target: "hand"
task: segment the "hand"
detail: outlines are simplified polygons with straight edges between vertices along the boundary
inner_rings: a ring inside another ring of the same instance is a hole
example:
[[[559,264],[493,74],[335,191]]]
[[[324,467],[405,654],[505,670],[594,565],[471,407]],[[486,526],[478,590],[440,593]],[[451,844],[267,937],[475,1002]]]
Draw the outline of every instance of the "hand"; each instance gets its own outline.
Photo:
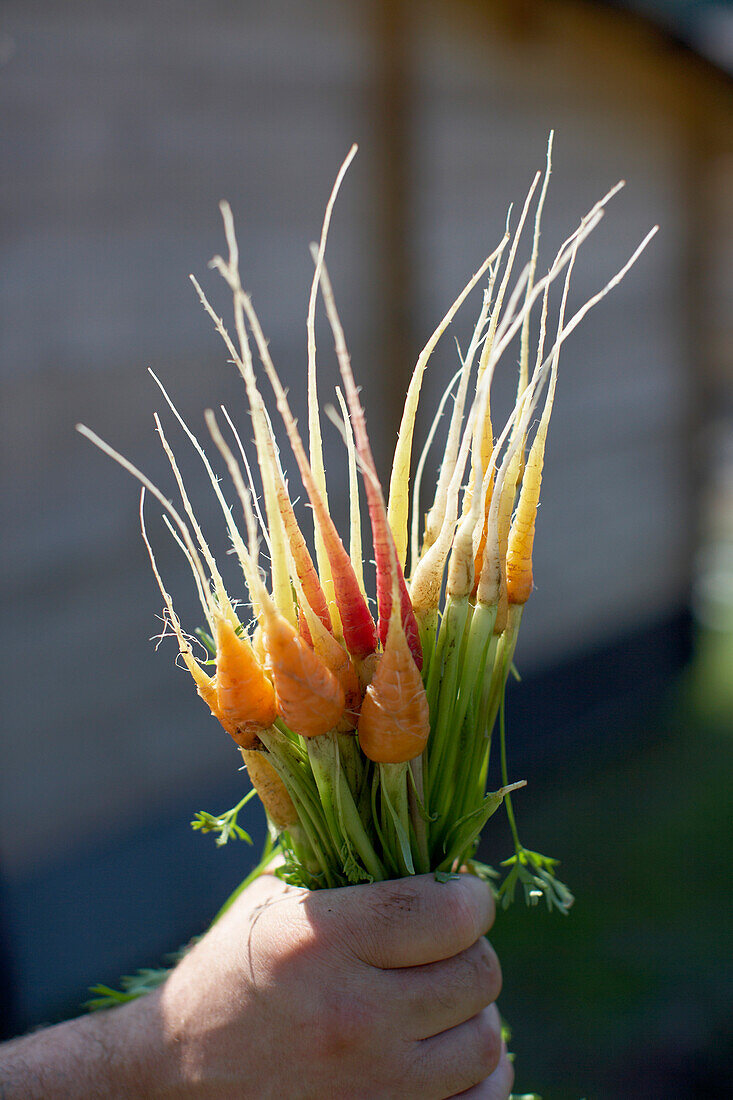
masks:
[[[502,1044],[495,1000],[502,984],[498,960],[483,935],[493,923],[494,909],[490,890],[476,878],[464,875],[442,884],[430,876],[311,893],[286,886],[267,875],[253,884],[176,968],[161,989],[120,1008],[71,1021],[0,1046],[0,1093],[4,1100],[156,1100],[366,1100],[438,1100],[459,1095],[476,1100],[508,1100],[514,1075]]]
[[[167,1050],[172,1053],[174,1095],[199,1100],[240,1097],[334,1098],[442,1100],[457,1095],[486,1100],[507,1100],[514,1075],[501,1042],[499,1018],[494,1004],[502,982],[497,955],[483,937],[493,922],[494,908],[490,890],[476,878],[466,875],[442,884],[430,876],[312,893],[287,887],[269,875],[257,881],[178,966],[158,995],[158,1011]]]

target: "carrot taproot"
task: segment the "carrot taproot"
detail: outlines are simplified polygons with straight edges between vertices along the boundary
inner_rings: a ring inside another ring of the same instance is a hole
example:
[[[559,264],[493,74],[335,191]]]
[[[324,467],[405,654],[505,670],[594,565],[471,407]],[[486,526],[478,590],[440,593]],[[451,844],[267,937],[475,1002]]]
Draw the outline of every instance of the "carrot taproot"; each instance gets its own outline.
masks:
[[[332,633],[333,629],[327,599],[301,529],[298,523],[283,475],[276,458],[274,442],[270,434],[270,449],[273,468],[275,493],[289,547],[289,551],[295,571],[310,607],[318,617],[326,630]]]
[[[360,590],[366,596],[363,572],[363,554],[357,456],[353,430],[346,403],[341,389],[337,385],[336,393],[341,409],[344,428],[344,441],[347,449],[349,478],[350,531],[349,554]]]
[[[434,331],[418,358],[408,387],[395,450],[390,478],[387,509],[389,524],[394,537],[398,563],[403,568],[406,560],[409,502],[409,489],[413,434],[424,373],[431,356],[441,337],[450,324],[461,305],[505,246],[507,240],[506,233],[498,247],[490,254],[468,282]]]
[[[387,516],[387,512],[370,445],[363,408],[360,401],[343,332],[326,266],[322,262],[321,289],[328,318],[334,338],[336,353],[354,433],[356,448],[361,463],[372,531],[376,568],[376,577],[379,617],[378,630],[383,646],[386,641],[391,615],[391,604],[395,579],[403,629],[418,669],[422,668],[422,651],[418,627],[408,592],[401,562],[397,559],[394,540]]]
[[[395,597],[385,646],[362,703],[358,724],[359,744],[366,757],[377,763],[402,763],[420,756],[426,746],[430,730],[430,714],[425,689],[402,625],[397,599]]]
[[[314,651],[336,678],[344,692],[344,712],[336,728],[337,732],[344,733],[351,731],[356,727],[363,694],[358,673],[347,651],[338,639],[333,636],[329,627],[321,621],[311,607],[298,575],[294,570],[293,579],[299,600],[300,632],[302,638]]]
[[[271,358],[267,344],[255,311],[248,296],[244,294],[243,303],[263,366],[275,393],[277,406],[283,420],[302,480],[320,530],[332,573],[340,627],[349,653],[359,662],[367,658],[377,649],[378,639],[375,624],[347,553],[316,483],[285,392]]]
[[[139,512],[141,533],[150,561],[153,573],[164,601],[168,615],[168,620],[178,642],[180,655],[193,679],[198,693],[207,705],[214,716],[218,718],[217,707],[216,684],[215,679],[207,675],[193,655],[191,644],[184,635],[174,608],[172,598],[165,588],[146,529],[144,510],[146,486],[142,486],[140,495]]]
[[[257,658],[248,639],[237,634],[229,620],[220,615],[216,620],[215,632],[216,650],[216,687],[218,717],[241,747],[247,749],[256,745],[258,732],[271,726],[277,717],[277,712],[274,687]]]
[[[318,249],[318,254],[310,290],[306,323],[307,341],[307,387],[308,409],[309,461],[319,495],[328,510],[328,501],[317,388],[317,373],[315,319],[320,270],[326,246],[331,219],[337,196],[346,173],[357,151],[357,145],[353,143],[339,170],[326,206]],[[339,614],[331,561],[327,551],[321,526],[314,514],[314,542],[321,580],[327,601],[334,607],[334,627],[339,633]]]
[[[344,691],[336,677],[273,606],[265,611],[264,624],[264,639],[269,669],[273,680],[278,712],[288,727],[305,738],[316,737],[335,728],[343,716],[345,708]]]
[[[268,669],[272,679],[278,713],[289,728],[305,737],[318,736],[336,727],[346,710],[344,692],[339,681],[276,606],[260,577],[256,573],[253,579],[256,597],[262,609],[262,631]],[[205,418],[213,439],[224,459],[245,512],[250,541],[250,559],[255,548],[256,526],[248,491],[237,462],[222,436],[212,410],[206,410]],[[320,622],[314,615],[313,622]]]
[[[270,819],[278,832],[291,828],[299,824],[299,817],[295,806],[280,776],[270,761],[267,752],[261,749],[253,749],[241,748],[241,753],[250,779]]]

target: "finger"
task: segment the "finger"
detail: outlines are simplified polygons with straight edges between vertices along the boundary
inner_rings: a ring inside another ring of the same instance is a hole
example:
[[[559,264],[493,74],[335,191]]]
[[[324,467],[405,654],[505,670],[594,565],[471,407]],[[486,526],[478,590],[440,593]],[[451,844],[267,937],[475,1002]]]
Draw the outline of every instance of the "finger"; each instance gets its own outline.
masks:
[[[385,999],[399,1015],[401,1028],[406,1035],[414,1039],[423,1039],[436,1035],[472,1018],[497,999],[501,990],[502,980],[500,964],[495,952],[486,939],[482,937],[471,947],[449,959],[421,966],[389,971],[380,977],[386,990]]]
[[[482,1082],[459,1094],[463,1100],[509,1100],[514,1082],[514,1070],[504,1045],[499,1063],[495,1071]]]
[[[425,1095],[437,1095],[443,1098],[452,1097],[479,1084],[492,1075],[499,1065],[502,1052],[501,1025],[499,1015],[495,1005],[491,1005],[469,1020],[439,1035],[420,1041],[416,1073],[425,1084]]]
[[[341,943],[346,942],[362,961],[383,969],[417,966],[452,957],[470,946],[492,926],[494,915],[494,901],[488,885],[472,875],[464,874],[445,882],[438,882],[433,875],[413,876],[409,878],[315,893],[304,903],[314,918],[338,921]]]

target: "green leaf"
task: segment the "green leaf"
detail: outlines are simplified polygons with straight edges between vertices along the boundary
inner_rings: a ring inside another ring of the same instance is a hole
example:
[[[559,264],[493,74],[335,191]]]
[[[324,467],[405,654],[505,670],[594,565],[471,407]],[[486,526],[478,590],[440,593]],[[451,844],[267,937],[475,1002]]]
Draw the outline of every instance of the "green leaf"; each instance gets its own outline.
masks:
[[[197,941],[201,937],[197,937],[167,957],[172,961],[170,966],[158,968],[141,968],[132,975],[123,976],[120,980],[121,989],[117,990],[102,984],[90,987],[90,992],[97,995],[85,1002],[84,1007],[91,1011],[105,1010],[134,1000],[158,988],[167,978],[176,965]]]
[[[409,836],[390,798],[387,788],[387,784],[383,780],[380,789],[385,804],[392,820],[399,845],[404,864],[409,874],[415,874],[415,872],[410,843]]]
[[[230,839],[236,839],[243,840],[250,845],[254,842],[250,836],[237,822],[238,813],[257,793],[253,787],[236,806],[221,815],[213,815],[206,811],[198,811],[190,824],[192,829],[207,833],[218,833],[215,843],[219,847],[226,845]]]
[[[460,875],[456,873],[437,870],[434,873],[435,880],[441,883],[447,883],[447,882],[460,879]]]
[[[194,632],[197,637],[211,655],[214,659],[216,655],[216,646],[212,637],[208,632],[201,628],[196,628]]]
[[[455,853],[456,859],[476,839],[487,821],[500,806],[506,794],[513,790],[525,785],[525,780],[517,783],[508,785],[486,795],[482,802],[474,810],[460,818],[451,826],[446,835],[443,845],[444,852],[448,855]]]
[[[575,900],[569,888],[556,877],[554,870],[558,864],[557,860],[526,849],[520,846],[512,857],[502,862],[502,866],[511,868],[509,873],[499,889],[499,895],[505,909],[514,900],[517,884],[521,883],[526,904],[533,907],[544,897],[549,911],[554,909],[566,916]]]

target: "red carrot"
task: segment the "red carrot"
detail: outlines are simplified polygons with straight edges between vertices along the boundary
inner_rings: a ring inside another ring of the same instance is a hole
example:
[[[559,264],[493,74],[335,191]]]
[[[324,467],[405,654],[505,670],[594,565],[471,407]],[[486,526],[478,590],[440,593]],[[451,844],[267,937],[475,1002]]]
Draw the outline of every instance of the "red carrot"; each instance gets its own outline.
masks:
[[[418,669],[422,668],[422,651],[417,624],[401,566],[397,559],[396,548],[387,517],[387,512],[368,437],[364,413],[353,376],[350,360],[325,263],[321,272],[321,284],[325,306],[334,336],[336,351],[352,422],[358,455],[361,462],[372,532],[375,557],[380,639],[385,646],[391,617],[393,575],[397,580],[402,624],[409,647]]]

